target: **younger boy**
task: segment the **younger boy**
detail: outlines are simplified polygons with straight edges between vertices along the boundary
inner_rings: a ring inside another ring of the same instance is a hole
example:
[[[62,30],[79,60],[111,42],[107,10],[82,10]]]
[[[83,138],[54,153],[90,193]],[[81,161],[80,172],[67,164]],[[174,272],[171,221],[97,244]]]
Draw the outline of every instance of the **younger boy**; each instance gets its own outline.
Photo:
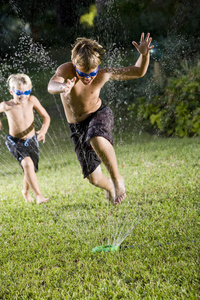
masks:
[[[37,204],[40,204],[49,200],[43,196],[40,190],[36,174],[38,170],[39,152],[39,146],[38,142],[41,141],[45,142],[45,136],[50,124],[50,117],[39,101],[35,96],[31,95],[32,83],[29,77],[24,74],[15,74],[8,77],[9,91],[14,98],[6,102],[5,101],[0,103],[0,113],[4,111],[8,119],[9,133],[6,137],[6,145],[10,152],[20,164],[24,172],[24,187],[22,191],[22,194],[26,202],[34,202],[29,192],[31,188],[35,195]],[[34,126],[34,110],[36,110],[43,119],[43,124],[41,128],[37,133],[37,138],[36,136]],[[1,123],[0,128],[1,130],[2,124]]]
[[[142,77],[146,73],[149,63],[149,52],[154,46],[150,46],[151,40],[149,32],[146,37],[142,33],[139,46],[135,41],[133,44],[141,55],[134,66],[119,68],[111,68],[113,67],[98,69],[105,51],[99,43],[93,40],[85,38],[78,38],[72,50],[71,62],[65,63],[58,67],[56,72],[51,79],[48,85],[48,91],[52,94],[60,94],[63,105],[77,156],[82,168],[83,175],[93,184],[98,187],[105,189],[108,193],[108,197],[114,205],[120,203],[126,196],[124,181],[119,173],[115,153],[113,146],[113,140],[111,132],[113,127],[113,115],[111,109],[103,104],[99,96],[101,89],[108,80],[128,80]],[[111,181],[102,173],[100,165],[102,160],[110,175]]]

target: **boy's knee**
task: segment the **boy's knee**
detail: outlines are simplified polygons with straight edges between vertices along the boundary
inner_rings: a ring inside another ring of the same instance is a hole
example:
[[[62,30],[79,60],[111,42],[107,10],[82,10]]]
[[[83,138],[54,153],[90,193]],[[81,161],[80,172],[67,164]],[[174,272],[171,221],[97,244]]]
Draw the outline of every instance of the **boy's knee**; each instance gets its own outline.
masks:
[[[98,176],[94,175],[95,174],[91,174],[87,176],[87,178],[91,184],[96,185],[94,186],[98,185],[99,180]]]
[[[33,166],[33,162],[31,158],[29,157],[25,157],[21,162],[21,163],[24,169],[25,168],[29,168]]]
[[[102,173],[100,165],[92,172],[92,173],[87,176],[87,178],[91,184],[96,185],[94,186],[98,186],[99,182],[100,181],[102,177]]]

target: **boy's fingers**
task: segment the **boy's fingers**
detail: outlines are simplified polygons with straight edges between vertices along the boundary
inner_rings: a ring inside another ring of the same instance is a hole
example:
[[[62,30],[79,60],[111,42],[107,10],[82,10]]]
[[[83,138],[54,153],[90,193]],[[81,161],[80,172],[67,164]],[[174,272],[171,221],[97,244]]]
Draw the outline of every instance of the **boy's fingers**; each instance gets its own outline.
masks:
[[[152,38],[150,38],[148,42],[148,45],[150,45],[152,40]]]
[[[45,142],[45,137],[43,136],[38,136],[37,139],[38,142],[42,140],[44,144]]]
[[[140,40],[141,42],[144,41],[144,33],[141,34],[141,39]]]
[[[139,45],[134,41],[132,43],[138,50]]]
[[[76,79],[76,77],[74,77],[71,81],[71,82],[74,86]]]
[[[145,40],[148,41],[150,34],[151,33],[147,33]]]
[[[67,82],[70,83],[75,81],[76,79],[76,77],[74,77],[70,80],[71,79],[67,79]]]
[[[65,85],[65,89],[63,93],[64,93],[65,96],[67,96],[71,90],[74,85],[77,78],[75,76],[74,78],[70,80],[70,79],[67,80],[67,84]]]

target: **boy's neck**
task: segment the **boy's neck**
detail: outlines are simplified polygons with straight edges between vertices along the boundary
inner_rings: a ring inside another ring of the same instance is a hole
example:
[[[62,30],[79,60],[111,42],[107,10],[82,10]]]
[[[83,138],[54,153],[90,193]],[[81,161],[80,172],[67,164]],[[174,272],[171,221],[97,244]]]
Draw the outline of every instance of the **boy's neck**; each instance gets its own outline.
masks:
[[[28,100],[26,99],[19,100],[13,99],[15,104],[19,105],[24,103]]]

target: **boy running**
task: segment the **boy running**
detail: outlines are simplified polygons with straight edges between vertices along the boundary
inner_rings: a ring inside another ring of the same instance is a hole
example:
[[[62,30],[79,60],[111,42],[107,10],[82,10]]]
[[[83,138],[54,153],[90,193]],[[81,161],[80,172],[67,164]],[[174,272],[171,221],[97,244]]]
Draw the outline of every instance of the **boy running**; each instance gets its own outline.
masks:
[[[106,190],[110,201],[115,205],[121,202],[126,196],[124,181],[118,170],[117,161],[113,145],[112,131],[113,125],[113,115],[111,110],[108,106],[104,105],[99,97],[101,89],[108,80],[128,80],[143,77],[148,69],[149,61],[149,51],[154,47],[150,45],[152,40],[149,33],[144,38],[144,33],[142,33],[140,43],[132,42],[140,54],[139,58],[134,66],[119,68],[111,68],[113,67],[99,69],[105,49],[95,40],[84,38],[78,38],[72,50],[71,61],[60,65],[48,84],[48,92],[52,94],[60,94],[62,102],[68,123],[76,154],[82,168],[83,175],[94,185]],[[100,165],[102,160],[110,175],[111,180],[102,173]]]
[[[8,119],[9,133],[6,137],[6,144],[8,149],[22,167],[24,172],[24,187],[22,191],[22,194],[26,202],[34,202],[29,192],[31,188],[35,195],[37,204],[49,201],[43,196],[40,190],[36,174],[38,170],[39,152],[39,146],[38,142],[41,141],[45,142],[45,136],[50,124],[50,117],[39,101],[35,96],[31,95],[32,84],[30,78],[24,74],[15,74],[8,77],[9,91],[14,98],[6,102],[5,101],[0,103],[0,113],[4,111]],[[37,133],[37,138],[36,136],[34,126],[34,110],[36,110],[43,119],[43,124],[41,128]],[[0,130],[2,126],[0,123]]]

